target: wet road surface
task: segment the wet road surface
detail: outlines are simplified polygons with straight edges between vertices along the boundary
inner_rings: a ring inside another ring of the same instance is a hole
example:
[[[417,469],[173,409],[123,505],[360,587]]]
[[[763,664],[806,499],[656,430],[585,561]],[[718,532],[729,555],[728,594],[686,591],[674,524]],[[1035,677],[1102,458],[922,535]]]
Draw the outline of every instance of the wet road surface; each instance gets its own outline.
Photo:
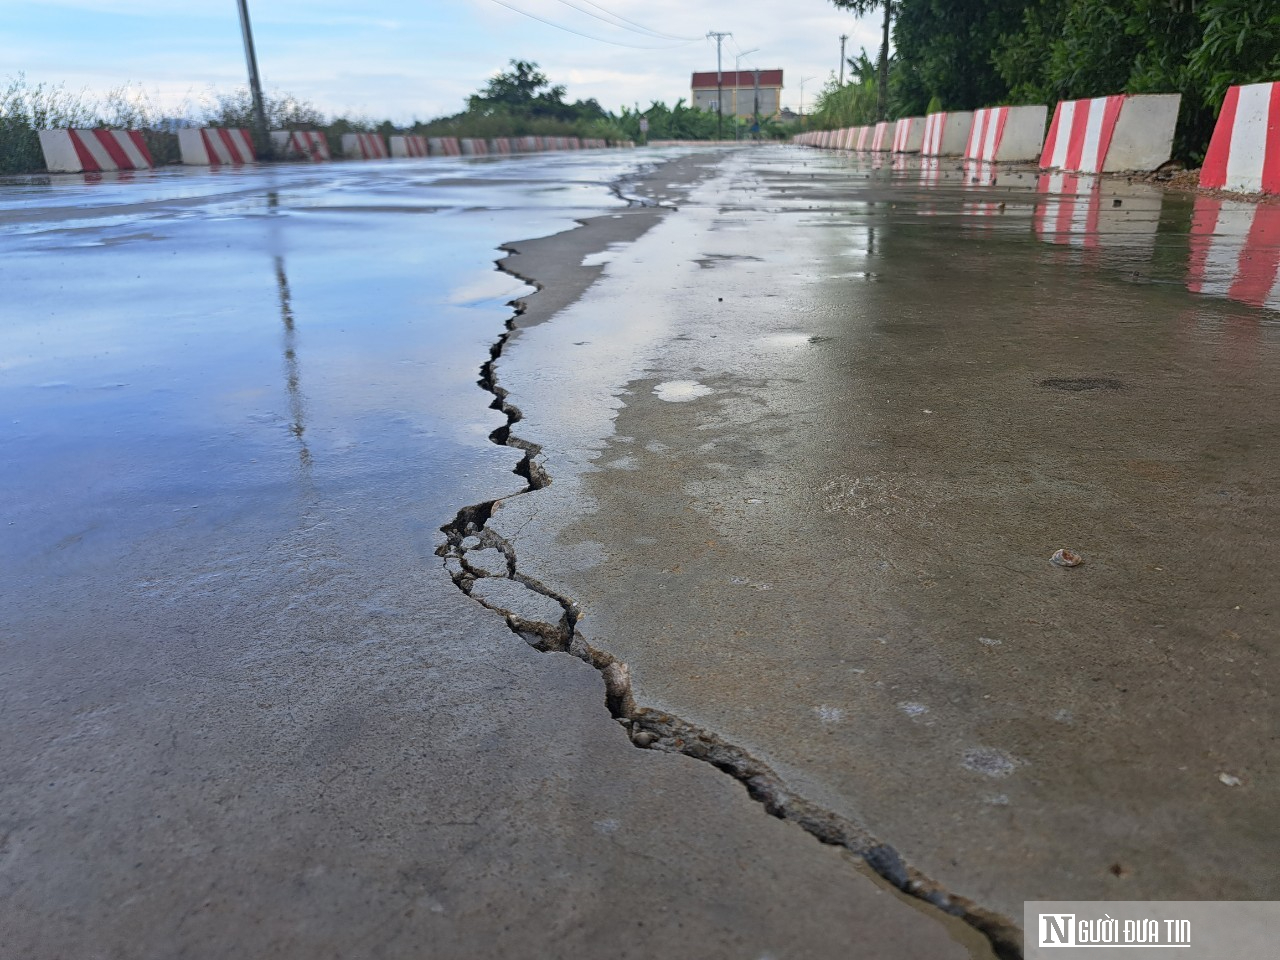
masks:
[[[881,957],[984,956],[974,932],[902,899],[849,855],[762,814],[737,783],[690,759],[635,750],[605,708],[598,673],[580,662],[540,655],[454,586],[434,549],[459,506],[521,490],[517,453],[488,439],[505,421],[475,381],[525,284],[493,269],[502,241],[571,229],[576,218],[599,214],[618,240],[642,232],[653,210],[625,208],[608,186],[640,168],[639,156],[617,153],[479,162],[434,161],[214,173],[175,171],[90,183],[74,178],[0,188],[0,576],[0,659],[0,956],[38,960],[101,957],[462,957],[843,956],[853,941]]]
[[[0,857],[4,938],[30,956],[216,954],[446,956],[594,955],[605,942],[621,956],[912,956],[983,955],[974,932],[872,880],[858,857],[1012,944],[1023,898],[1275,897],[1274,707],[1277,367],[1273,207],[1162,194],[1147,185],[852,158],[787,148],[708,155],[642,175],[628,155],[346,166],[2,191],[4,524],[5,802]],[[455,528],[458,559],[434,555],[459,508],[498,501],[485,530]],[[606,187],[617,177],[680,209],[622,208]],[[599,672],[556,649],[560,641],[604,671],[639,751],[606,710]],[[720,761],[773,808],[844,850],[767,815],[739,784],[699,758]],[[499,243],[552,234],[594,215],[585,228],[511,246],[506,275],[490,269]],[[1058,546],[1086,555],[1076,570],[1047,563]],[[450,574],[524,633],[457,590]],[[504,338],[512,295],[527,307]]]
[[[1023,899],[1272,899],[1280,889],[1275,824],[1277,573],[1280,363],[1274,207],[1169,194],[1146,185],[777,150],[731,157],[671,217],[609,261],[603,280],[553,321],[521,332],[497,364],[497,380],[523,415],[514,432],[538,446],[550,486],[500,504],[488,525],[508,543],[518,571],[576,603],[582,641],[629,666],[635,720],[654,747],[706,757],[732,770],[775,810],[873,856],[887,876],[937,894],[981,926],[1019,917]],[[1049,562],[1060,547],[1084,554],[1085,565],[1067,570]]]

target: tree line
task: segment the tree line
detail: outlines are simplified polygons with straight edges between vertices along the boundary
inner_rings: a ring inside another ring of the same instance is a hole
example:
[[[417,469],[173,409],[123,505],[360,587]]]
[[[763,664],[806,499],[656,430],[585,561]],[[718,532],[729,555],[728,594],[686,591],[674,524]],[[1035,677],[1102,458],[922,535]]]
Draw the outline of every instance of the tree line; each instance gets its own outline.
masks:
[[[879,13],[893,38],[893,57],[882,45],[877,63],[864,54],[850,59],[854,74],[844,86],[832,79],[818,99],[814,120],[818,127],[833,128],[942,110],[969,110],[994,105],[1053,104],[1059,101],[1123,93],[1181,93],[1182,104],[1174,147],[1176,158],[1195,165],[1202,160],[1220,106],[1229,85],[1280,80],[1280,0],[830,0],[836,6],[858,14]]]

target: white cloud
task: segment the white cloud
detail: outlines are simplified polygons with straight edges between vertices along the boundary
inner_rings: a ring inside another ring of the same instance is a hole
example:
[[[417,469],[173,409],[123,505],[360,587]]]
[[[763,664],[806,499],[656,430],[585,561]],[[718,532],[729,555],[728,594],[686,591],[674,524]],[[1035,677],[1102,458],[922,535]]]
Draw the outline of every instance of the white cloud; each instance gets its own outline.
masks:
[[[360,112],[402,122],[461,111],[466,99],[512,58],[535,60],[552,81],[567,86],[569,99],[595,98],[608,109],[688,97],[691,72],[716,69],[715,44],[704,37],[709,29],[733,32],[723,45],[723,69],[732,70],[739,51],[760,49],[740,59],[742,68],[784,69],[784,105],[799,107],[801,78],[807,105],[839,65],[839,34],[848,33],[847,55],[878,52],[879,28],[874,18],[859,21],[824,0],[805,0],[786,6],[767,0],[692,5],[675,0],[569,0],[591,10],[591,2],[654,30],[700,40],[676,46],[598,21],[557,0],[503,0],[546,20],[614,41],[661,49],[636,49],[587,40],[512,12],[492,0],[366,0],[354,8],[349,0],[249,0],[265,86],[293,93],[332,113]],[[39,11],[62,11],[56,35],[21,25],[6,28],[5,73],[25,70],[30,79],[101,91],[128,82],[175,97],[241,85],[245,71],[234,4],[226,0],[56,0],[37,3],[26,0],[15,5],[36,21]]]

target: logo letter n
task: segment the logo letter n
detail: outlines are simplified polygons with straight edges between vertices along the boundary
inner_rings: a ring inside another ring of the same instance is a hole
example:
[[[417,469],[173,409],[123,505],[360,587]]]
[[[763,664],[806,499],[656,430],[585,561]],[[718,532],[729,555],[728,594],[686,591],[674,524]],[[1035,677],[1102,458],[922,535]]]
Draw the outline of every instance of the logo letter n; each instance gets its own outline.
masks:
[[[1075,946],[1074,914],[1040,914],[1040,934],[1038,946],[1042,947]]]

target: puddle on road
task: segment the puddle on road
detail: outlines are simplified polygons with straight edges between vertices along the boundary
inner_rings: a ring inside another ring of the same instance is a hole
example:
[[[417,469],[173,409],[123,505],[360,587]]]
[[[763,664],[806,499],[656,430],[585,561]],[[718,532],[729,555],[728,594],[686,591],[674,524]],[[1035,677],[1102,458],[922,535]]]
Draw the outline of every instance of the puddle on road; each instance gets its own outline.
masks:
[[[890,208],[898,216],[921,216],[957,220],[966,224],[965,237],[1030,234],[1047,244],[1071,250],[1089,265],[1112,271],[1129,281],[1179,286],[1194,294],[1230,300],[1251,307],[1280,312],[1280,202],[1263,202],[1171,193],[1159,185],[1117,177],[1041,172],[950,158],[927,158],[873,154],[831,153],[820,157],[840,166],[841,178],[822,173],[802,199],[793,185],[778,181],[773,199],[801,210],[823,209],[825,215],[813,225],[838,226],[828,215],[837,208],[842,218],[863,216],[874,206]],[[886,201],[845,200],[839,187],[865,172],[867,185],[883,184]],[[830,196],[818,204],[814,199],[829,188]],[[844,274],[852,278],[872,277],[870,273]],[[875,250],[849,252],[874,256]]]

